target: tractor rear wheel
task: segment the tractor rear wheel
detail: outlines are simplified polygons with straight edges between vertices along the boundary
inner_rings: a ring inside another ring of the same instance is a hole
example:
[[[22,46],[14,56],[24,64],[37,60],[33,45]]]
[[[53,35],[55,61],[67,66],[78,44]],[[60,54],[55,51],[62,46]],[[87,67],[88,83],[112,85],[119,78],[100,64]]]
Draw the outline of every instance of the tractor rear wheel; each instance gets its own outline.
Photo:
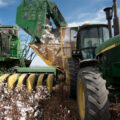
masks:
[[[75,58],[70,58],[69,60],[68,58],[68,63],[69,77],[70,84],[69,87],[70,97],[75,99],[76,97],[76,92],[77,78],[77,74],[79,67],[79,65],[78,60],[74,59]]]
[[[108,92],[106,88],[106,82],[102,77],[100,73],[97,68],[93,67],[87,67],[79,70],[77,82],[77,98],[78,110],[80,118],[80,120],[109,120],[109,107],[108,96]]]

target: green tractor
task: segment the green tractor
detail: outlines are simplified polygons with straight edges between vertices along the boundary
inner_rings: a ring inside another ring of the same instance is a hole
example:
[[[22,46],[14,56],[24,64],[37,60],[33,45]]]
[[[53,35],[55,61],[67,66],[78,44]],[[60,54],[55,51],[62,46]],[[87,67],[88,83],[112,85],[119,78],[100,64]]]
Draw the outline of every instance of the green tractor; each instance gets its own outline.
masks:
[[[98,23],[100,24],[86,24],[80,27],[80,28],[77,35],[77,46],[76,50],[73,50],[72,53],[72,58],[68,59],[69,72],[70,80],[70,94],[72,98],[76,98],[77,96],[78,109],[80,117],[80,120],[94,120],[92,119],[99,120],[108,120],[109,118],[109,107],[108,96],[108,92],[106,88],[106,82],[102,77],[101,73],[98,66],[98,62],[95,57],[95,49],[103,43],[109,39],[109,34],[108,25],[106,24],[102,24]],[[77,95],[76,93],[77,90]]]
[[[70,81],[70,92],[72,97],[77,97],[78,113],[79,111],[80,120],[108,120],[110,119],[109,108],[109,100],[113,102],[117,100],[119,100],[120,96],[119,90],[120,90],[119,86],[120,84],[119,80],[120,76],[119,71],[120,73],[120,59],[119,55],[120,43],[120,31],[120,25],[117,8],[117,4],[116,0],[113,0],[114,3],[113,7],[109,7],[103,10],[106,12],[106,16],[108,20],[108,25],[99,24],[91,25],[85,25],[81,27],[80,27],[79,31],[77,35],[77,45],[76,50],[72,50],[72,58],[68,60],[69,69]],[[112,38],[112,26],[111,21],[113,12],[114,10],[114,36],[116,36]],[[114,99],[109,95],[115,96]],[[108,99],[108,95],[110,96]]]

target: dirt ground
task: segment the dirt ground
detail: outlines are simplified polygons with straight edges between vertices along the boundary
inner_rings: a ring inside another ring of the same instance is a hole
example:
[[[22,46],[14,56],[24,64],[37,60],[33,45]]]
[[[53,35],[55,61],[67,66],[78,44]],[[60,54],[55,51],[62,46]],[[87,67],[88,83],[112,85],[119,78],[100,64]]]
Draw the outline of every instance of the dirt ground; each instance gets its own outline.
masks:
[[[40,88],[37,92],[29,93],[26,91],[24,87],[22,88],[21,92],[20,92],[16,90],[12,92],[8,92],[6,87],[3,91],[2,89],[0,93],[1,94],[0,99],[0,120],[78,120],[78,116],[77,109],[76,101],[69,98],[68,89],[62,83],[58,86],[56,86],[56,90],[50,95],[47,91],[45,87],[40,87]],[[120,120],[120,104],[116,103],[115,105],[115,103],[111,105],[110,110],[111,116],[111,120]]]
[[[59,89],[53,93],[53,95],[51,99],[45,101],[45,106],[44,111],[45,109],[44,115],[44,119],[42,120],[79,120],[79,116],[77,112],[77,105],[75,100],[69,98],[69,96],[68,89],[61,84],[61,86],[59,86]],[[110,107],[109,111],[110,109],[110,120],[120,120],[120,103],[111,103]]]
[[[120,103],[113,103],[110,108],[111,120],[120,120]]]
[[[77,109],[76,101],[72,99],[69,98],[69,96],[68,92],[67,87],[66,87],[61,84],[55,92],[53,92],[53,94],[51,98],[51,99],[45,101],[44,104],[45,102],[44,115],[44,120],[78,120],[78,116]]]

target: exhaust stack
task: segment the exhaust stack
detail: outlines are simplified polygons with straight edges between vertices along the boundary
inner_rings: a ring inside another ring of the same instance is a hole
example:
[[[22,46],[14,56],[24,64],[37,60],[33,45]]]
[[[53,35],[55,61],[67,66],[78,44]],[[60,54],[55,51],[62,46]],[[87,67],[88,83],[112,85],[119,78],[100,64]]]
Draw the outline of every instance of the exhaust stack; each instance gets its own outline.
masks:
[[[117,0],[113,0],[113,4],[114,14],[114,21],[113,19],[114,23],[114,34],[115,36],[119,34],[120,34],[120,19],[118,15],[118,9]]]
[[[108,21],[108,25],[110,38],[112,38],[112,24],[111,19],[112,21],[113,14],[114,12],[114,17],[113,22],[114,26],[113,24],[114,28],[114,36],[119,35],[120,33],[120,19],[118,15],[118,9],[117,0],[113,0],[113,6],[112,7],[108,7],[104,9],[104,10],[106,14],[106,18]]]

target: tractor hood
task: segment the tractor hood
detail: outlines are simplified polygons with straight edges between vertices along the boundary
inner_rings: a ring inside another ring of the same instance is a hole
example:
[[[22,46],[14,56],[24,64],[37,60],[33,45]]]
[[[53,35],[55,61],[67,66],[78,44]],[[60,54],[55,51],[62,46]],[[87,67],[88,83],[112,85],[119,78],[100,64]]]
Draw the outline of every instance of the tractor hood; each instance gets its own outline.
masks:
[[[120,35],[118,35],[114,37],[105,42],[101,45],[98,47],[97,46],[96,52],[96,56],[97,56],[111,49],[120,45]]]

